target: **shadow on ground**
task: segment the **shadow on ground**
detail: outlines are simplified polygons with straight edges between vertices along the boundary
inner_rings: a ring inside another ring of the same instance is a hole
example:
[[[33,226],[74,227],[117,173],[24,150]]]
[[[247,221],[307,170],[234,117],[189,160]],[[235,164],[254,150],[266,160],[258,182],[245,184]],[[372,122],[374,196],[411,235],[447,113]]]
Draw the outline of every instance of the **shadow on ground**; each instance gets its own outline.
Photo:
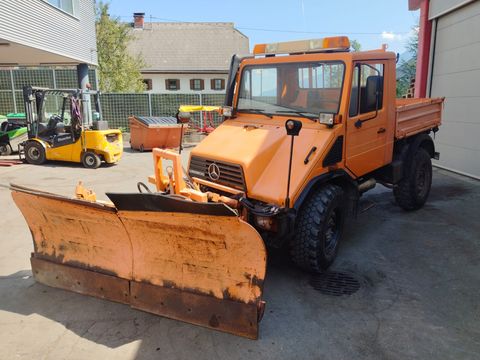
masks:
[[[475,358],[480,352],[480,316],[478,309],[480,274],[480,225],[474,215],[480,211],[480,188],[477,183],[437,171],[429,203],[422,209],[413,213],[404,212],[395,205],[390,191],[378,188],[364,198],[375,205],[348,222],[344,242],[333,270],[349,271],[361,282],[361,289],[352,295],[338,297],[323,295],[309,285],[310,276],[291,265],[286,251],[270,251],[264,298],[268,304],[260,327],[260,340],[254,341],[137,311],[127,306],[51,288],[35,283],[29,270],[22,271],[0,278],[0,311],[22,315],[25,325],[15,323],[23,333],[37,321],[52,322],[81,337],[71,344],[61,336],[57,339],[58,344],[66,343],[80,358],[87,345],[76,342],[84,340],[118,351],[114,357],[127,358],[121,350],[140,340],[133,356],[139,359],[168,358],[187,359],[248,358],[283,359],[301,358],[362,359],[446,359]]]

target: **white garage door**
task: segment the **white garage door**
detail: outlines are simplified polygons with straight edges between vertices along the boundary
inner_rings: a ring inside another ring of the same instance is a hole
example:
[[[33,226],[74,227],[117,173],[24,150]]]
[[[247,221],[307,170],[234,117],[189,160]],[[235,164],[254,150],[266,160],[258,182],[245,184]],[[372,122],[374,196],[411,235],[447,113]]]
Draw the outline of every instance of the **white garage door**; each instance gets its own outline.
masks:
[[[432,97],[445,96],[444,120],[436,139],[437,148],[441,153],[441,158],[438,164],[447,168],[480,178],[480,1],[476,1],[468,5],[443,16],[438,19],[433,67],[432,88]]]

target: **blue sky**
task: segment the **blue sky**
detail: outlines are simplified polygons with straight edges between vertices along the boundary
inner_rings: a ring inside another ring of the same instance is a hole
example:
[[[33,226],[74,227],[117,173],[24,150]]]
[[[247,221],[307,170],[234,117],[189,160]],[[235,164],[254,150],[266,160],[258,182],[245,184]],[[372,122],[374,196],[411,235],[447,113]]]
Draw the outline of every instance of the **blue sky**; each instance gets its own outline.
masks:
[[[363,50],[379,48],[382,43],[387,43],[391,51],[403,53],[412,26],[418,21],[419,13],[408,11],[408,0],[372,0],[366,1],[344,0],[329,1],[323,0],[242,0],[238,1],[224,0],[179,0],[175,1],[147,0],[128,1],[124,0],[110,0],[110,15],[118,16],[124,21],[131,21],[133,12],[146,12],[146,21],[154,21],[175,21],[198,22],[217,21],[234,22],[236,27],[250,38],[250,47],[257,43],[272,42],[323,37],[335,35],[346,35],[361,42]]]

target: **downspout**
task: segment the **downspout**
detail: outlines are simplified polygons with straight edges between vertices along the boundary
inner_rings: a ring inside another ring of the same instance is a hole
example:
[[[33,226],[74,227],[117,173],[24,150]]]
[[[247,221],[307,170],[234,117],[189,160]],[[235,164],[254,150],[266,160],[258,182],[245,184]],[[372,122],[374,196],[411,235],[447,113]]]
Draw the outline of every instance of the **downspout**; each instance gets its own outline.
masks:
[[[432,22],[428,19],[429,11],[429,0],[423,0],[420,5],[420,19],[419,24],[418,47],[417,60],[415,84],[415,97],[424,97],[426,96],[429,62],[431,39]]]

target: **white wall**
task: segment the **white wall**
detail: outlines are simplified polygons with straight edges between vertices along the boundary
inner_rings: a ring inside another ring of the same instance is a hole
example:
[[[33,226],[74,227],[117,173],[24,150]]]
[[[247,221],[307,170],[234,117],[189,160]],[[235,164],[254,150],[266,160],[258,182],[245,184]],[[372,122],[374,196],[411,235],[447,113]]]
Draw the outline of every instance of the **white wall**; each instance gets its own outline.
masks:
[[[174,74],[170,73],[168,74],[142,74],[143,78],[152,80],[152,90],[149,92],[158,93],[196,93],[217,94],[221,94],[225,93],[225,89],[221,90],[211,90],[211,79],[224,79],[227,83],[228,74]],[[165,89],[165,79],[180,79],[180,89],[174,91]],[[200,91],[190,89],[190,79],[204,79],[204,90]]]
[[[455,9],[468,3],[472,2],[477,0],[430,0],[429,9],[429,19],[432,19]]]
[[[22,49],[29,48],[38,49],[45,53],[61,55],[62,59],[70,59],[72,63],[85,63],[97,65],[95,18],[94,0],[78,0],[74,2],[78,7],[74,15],[70,15],[42,0],[0,0],[0,38],[14,44],[20,44]],[[30,57],[25,57],[24,53],[17,63],[22,64],[27,63],[32,65],[36,61],[32,58],[36,52],[33,52]],[[52,56],[51,62],[57,62],[58,57]],[[0,63],[2,63],[2,55],[0,51]],[[48,62],[48,60],[42,59],[41,61]]]
[[[480,91],[480,24],[480,0],[438,18],[433,69],[431,97],[446,97],[445,102],[442,125],[436,137],[435,143],[440,155],[439,165],[463,173],[480,178],[480,118],[479,113]]]

